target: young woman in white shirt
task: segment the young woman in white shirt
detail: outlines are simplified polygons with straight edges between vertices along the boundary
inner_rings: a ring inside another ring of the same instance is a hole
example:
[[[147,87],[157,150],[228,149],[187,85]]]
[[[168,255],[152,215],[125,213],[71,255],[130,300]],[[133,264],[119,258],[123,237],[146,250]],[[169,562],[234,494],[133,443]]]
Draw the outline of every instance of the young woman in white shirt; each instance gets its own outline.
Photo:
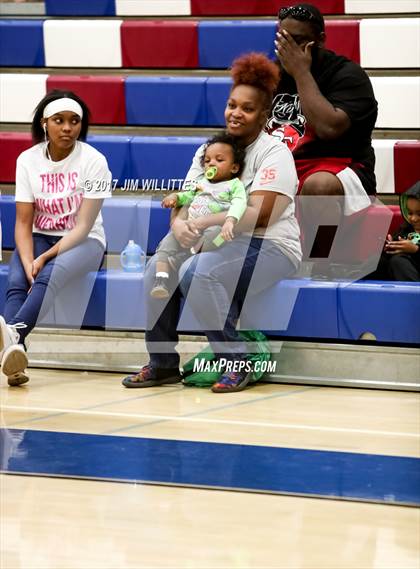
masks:
[[[89,124],[89,111],[85,103],[72,92],[55,90],[47,94],[36,107],[32,124],[32,135],[34,146],[22,153],[17,160],[15,198],[16,202],[15,249],[10,262],[4,316],[0,316],[0,348],[1,370],[7,376],[9,385],[14,386],[26,383],[29,379],[25,371],[28,361],[24,344],[25,339],[39,320],[48,313],[58,292],[73,281],[91,271],[97,271],[102,263],[106,243],[100,210],[105,197],[109,197],[111,192],[111,174],[104,156],[85,142]]]

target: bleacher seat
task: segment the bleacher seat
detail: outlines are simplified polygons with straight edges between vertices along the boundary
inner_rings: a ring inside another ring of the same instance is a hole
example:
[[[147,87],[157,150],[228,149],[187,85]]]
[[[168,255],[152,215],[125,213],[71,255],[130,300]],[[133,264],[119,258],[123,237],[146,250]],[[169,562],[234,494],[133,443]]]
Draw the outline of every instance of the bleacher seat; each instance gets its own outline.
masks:
[[[16,160],[20,153],[32,146],[32,139],[30,134],[28,133],[0,132],[0,154],[1,158],[0,165],[0,182],[5,183],[14,183],[16,170]]]
[[[281,7],[287,7],[294,3],[289,0],[191,0],[191,11],[193,16],[249,16],[260,15],[275,16]],[[344,14],[344,0],[311,0],[311,3],[319,8],[325,14]]]
[[[399,194],[404,192],[420,178],[420,140],[407,140],[401,141],[390,139],[373,139],[373,145],[376,160],[375,165],[375,173],[377,181],[377,192],[381,194]]]
[[[44,27],[45,63],[47,67],[118,68],[122,66],[120,31],[122,20],[95,20],[75,20],[65,19],[63,20],[45,20]]]
[[[5,302],[6,297],[7,281],[9,266],[5,264],[0,264],[0,311],[2,315],[4,311],[5,310],[3,310]]]
[[[116,0],[116,12],[118,16],[187,16],[191,15],[191,11],[190,0]]]
[[[389,208],[392,212],[393,216],[390,228],[388,229],[392,236],[393,233],[397,231],[403,222],[403,218],[399,205],[390,205]]]
[[[9,74],[0,74],[0,122],[19,123],[32,123],[34,109],[46,93],[46,82],[49,75],[43,74],[35,74],[31,75],[15,73]]]
[[[148,190],[171,186],[173,178],[177,180],[184,177],[189,167],[196,148],[206,140],[204,137],[164,137],[152,136],[130,137],[119,135],[89,135],[87,141],[105,155],[114,179],[118,179],[118,187],[123,187],[127,179],[126,190],[135,188],[135,181],[138,180],[138,188],[143,188],[148,185]],[[420,141],[414,140],[374,139],[373,144],[376,157],[375,173],[377,178],[377,190],[379,194],[391,194],[404,192],[416,181],[420,178]],[[13,183],[15,179],[15,162],[20,153],[31,146],[31,138],[28,133],[4,132],[0,134],[0,150],[2,157],[0,164],[0,182]],[[223,121],[224,102],[229,91],[229,85],[225,78],[210,78],[207,83],[208,100],[216,106],[209,105],[208,123],[212,125],[221,125]]]
[[[130,76],[124,78],[126,115],[127,124],[178,126],[224,126],[223,114],[232,80],[228,77],[148,76]],[[371,81],[380,107],[376,128],[411,129],[420,129],[420,78],[413,76],[394,76],[384,77],[372,76]],[[0,74],[0,122],[31,122],[33,109],[46,92],[46,84],[54,85],[54,77],[42,74],[12,74]],[[109,98],[114,91],[121,95],[122,87],[119,78],[108,80],[101,76],[97,80],[95,75],[84,84],[84,76],[80,76],[75,84],[76,88],[85,88],[90,97],[101,88],[101,82],[105,80],[107,96],[91,98],[91,108],[100,121],[111,120],[113,112],[105,110],[107,105],[116,110],[115,121],[123,121],[123,105],[118,112],[114,105],[114,100]],[[65,85],[67,80],[60,78],[60,84]]]
[[[138,241],[138,221],[136,212],[137,202],[136,200],[120,198],[113,198],[109,199],[105,199],[102,210],[104,228],[107,240],[107,251],[110,253],[120,253],[125,247],[130,239]]]
[[[234,21],[201,21],[198,28],[199,48],[199,66],[205,68],[228,68],[236,57],[243,53],[251,51],[263,52],[274,59],[274,40],[277,26],[275,21],[232,20]]]
[[[15,246],[14,233],[16,214],[16,209],[14,196],[6,195],[0,197],[1,222],[2,236],[2,248],[9,250],[14,249]]]
[[[144,197],[140,199],[115,197],[105,200],[102,210],[105,230],[108,242],[108,253],[120,253],[131,238],[137,241],[149,255],[154,253],[158,243],[169,229],[170,210],[161,207],[160,195],[151,193],[148,200]],[[362,219],[362,232],[365,223],[367,230],[365,240],[371,242],[368,238],[368,233],[380,232],[383,238],[390,232],[395,231],[403,220],[398,206],[379,206],[372,207],[362,216],[356,213],[351,223],[356,224],[360,216]],[[14,249],[15,200],[13,195],[0,196],[0,208],[2,215],[3,245],[4,249]],[[361,243],[359,256],[365,255],[366,250]],[[339,246],[339,233],[336,237]],[[344,245],[341,249],[345,252]],[[332,248],[331,255],[335,252]]]
[[[139,187],[151,190],[161,188],[178,189],[180,185],[175,185],[171,180],[184,179],[196,150],[207,139],[200,137],[133,137],[130,145],[132,178],[139,181]]]
[[[271,20],[203,20],[198,22],[190,20],[131,20],[127,21],[99,19],[85,20],[0,20],[0,48],[0,59],[3,65],[13,65],[67,67],[88,67],[185,68],[228,68],[235,57],[249,51],[262,51],[274,59],[274,40],[277,24],[274,14]],[[382,18],[357,20],[326,20],[327,47],[369,68],[417,68],[420,61],[420,18]],[[89,49],[85,49],[82,37],[89,37]],[[388,40],[392,30],[393,42]],[[60,41],[64,37],[68,38],[67,42]]]
[[[338,282],[313,281],[306,279],[299,280],[284,280],[271,287],[262,294],[253,296],[251,301],[247,301],[240,318],[242,328],[263,330],[271,336],[279,336],[300,337],[304,335],[309,338],[338,338],[339,334],[336,310],[337,306],[337,292]],[[284,302],[278,302],[284,297]],[[303,325],[305,332],[301,330]]]
[[[121,76],[117,76],[85,75],[81,76],[67,75],[50,75],[47,80],[47,90],[49,91],[54,89],[71,90],[83,99],[91,111],[91,124],[126,124],[125,95],[125,78]]]
[[[368,19],[366,18],[360,21],[360,43],[361,65],[366,68],[416,68],[420,67],[420,18],[394,18]],[[420,2],[417,7],[420,8]]]
[[[115,16],[116,12],[115,7],[115,0],[89,0],[88,2],[85,0],[72,0],[68,2],[64,2],[61,0],[45,0],[46,15],[51,16]]]
[[[130,148],[131,138],[126,136],[106,135],[89,135],[86,141],[103,154],[107,159],[108,165],[113,177],[113,186],[124,186],[124,181],[132,178],[132,172]]]
[[[370,331],[382,342],[414,344],[420,342],[420,332],[417,315],[419,311],[420,297],[417,286],[407,283],[331,282],[293,279],[280,282],[263,293],[253,297],[251,302],[246,303],[241,322],[242,328],[262,329],[274,337],[352,340],[357,340],[363,332]],[[97,275],[92,295],[84,320],[86,326],[126,329],[144,329],[145,301],[142,289],[142,276],[117,270],[102,270]],[[108,252],[119,253],[130,239],[137,240],[149,254],[153,253],[159,240],[168,231],[170,211],[161,208],[159,201],[113,198],[105,201],[102,212],[108,241]],[[77,310],[69,310],[69,299],[73,298],[76,308],[82,290],[66,290],[66,302],[59,302],[43,323],[50,325],[79,325]],[[5,249],[12,249],[14,245],[13,235],[15,208],[13,196],[1,196],[0,203],[3,231],[3,245]],[[4,304],[8,266],[3,264],[0,268],[0,313]],[[181,320],[181,330],[196,330],[196,324],[188,317]],[[92,286],[95,275],[91,275],[80,285],[83,290]],[[393,209],[400,221],[397,205]]]
[[[405,77],[397,76],[384,76],[386,77],[373,76],[371,80],[375,95],[378,102],[378,118],[376,124],[376,128],[415,129],[420,129],[420,78],[415,76],[409,76]]]
[[[11,20],[0,20],[0,66],[8,66],[43,67],[45,63],[43,35],[43,20]]]
[[[224,113],[226,105],[232,85],[232,80],[228,77],[209,77],[206,84],[207,114],[208,126],[225,126]]]
[[[198,68],[198,23],[194,21],[179,21],[141,20],[139,21],[124,21],[121,28],[122,62],[123,67],[150,68]]]
[[[420,310],[420,296],[417,283],[385,282],[371,282],[367,281],[352,283],[344,282],[312,281],[308,279],[283,280],[261,294],[254,296],[241,317],[241,329],[260,329],[273,338],[312,340],[323,339],[339,341],[358,340],[364,332],[372,332],[379,342],[416,346],[420,341],[420,332],[417,315]],[[100,270],[97,275],[91,273],[81,285],[83,289],[90,288],[95,277],[92,294],[83,321],[84,326],[110,329],[141,330],[145,328],[145,299],[143,291],[143,279],[140,274],[124,272],[120,270]],[[77,313],[82,290],[66,286],[61,296],[65,296],[65,302],[59,302],[41,324],[51,326],[78,326],[82,322]],[[8,266],[0,264],[0,312],[4,307]],[[188,311],[180,320],[180,331],[200,330]]]
[[[90,327],[104,327],[108,329],[133,330],[142,330],[146,327],[145,312],[145,300],[143,290],[143,279],[141,275],[134,273],[129,273],[118,270],[99,271],[96,280],[91,301],[88,306],[83,325]]]
[[[388,207],[384,205],[377,199],[370,207],[357,212],[349,216],[344,216],[341,223],[339,223],[329,254],[329,261],[335,263],[346,263],[354,265],[360,264],[364,264],[366,268],[366,274],[375,270],[392,223],[393,213]]]
[[[126,80],[126,98],[127,124],[182,126],[207,126],[206,92],[205,87],[207,79],[203,77],[172,77],[164,76],[160,77],[150,76],[134,77],[130,76]]]
[[[391,194],[395,193],[395,180],[394,157],[394,146],[397,141],[393,139],[374,139],[372,142],[375,154],[375,172],[377,187],[377,192],[383,194]]]
[[[345,14],[381,14],[404,13],[417,13],[419,10],[419,5],[418,0],[398,0],[398,2],[392,2],[380,0],[345,0]]]
[[[337,311],[339,331],[339,337],[343,340],[354,340],[359,338],[361,334],[368,331],[374,334],[378,341],[394,343],[420,344],[420,328],[418,318],[420,311],[420,296],[418,283],[376,282],[357,282],[350,285],[345,283],[340,284],[337,290]]]
[[[148,255],[153,255],[160,241],[166,234],[169,231],[170,209],[162,208],[160,200],[153,200],[151,196],[150,199],[146,199],[138,200],[136,212],[137,228],[138,242]]]
[[[45,0],[47,16],[64,16],[68,15],[81,16],[103,16],[107,15],[128,16],[255,16],[274,16],[281,7],[286,7],[291,4],[290,0],[152,0],[91,0],[73,0],[67,3],[60,0]],[[317,6],[325,15],[332,14],[339,15],[343,14],[408,13],[414,13],[418,11],[418,0],[399,0],[390,6],[388,1],[382,2],[375,0],[311,0],[312,4]]]
[[[259,329],[274,337],[318,338],[348,340],[357,340],[365,332],[372,332],[379,342],[415,344],[420,342],[420,329],[417,315],[420,311],[420,295],[416,283],[378,282],[363,281],[354,283],[342,282],[325,282],[305,280],[288,280],[278,283],[262,294],[254,296],[241,317],[242,328]],[[284,306],[281,302],[286,290],[293,300],[293,294],[288,289],[298,289],[298,295],[289,323],[287,309],[282,320]]]
[[[398,141],[394,147],[394,158],[395,180],[395,189],[396,193],[402,193],[404,192],[415,183],[420,180],[420,141]]]
[[[360,47],[359,28],[360,22],[357,20],[330,20],[325,22],[326,42],[326,48],[346,57],[351,60],[360,63],[361,51]]]
[[[270,15],[274,16],[277,12],[279,8],[279,0],[191,0],[191,12],[193,16],[243,16]]]

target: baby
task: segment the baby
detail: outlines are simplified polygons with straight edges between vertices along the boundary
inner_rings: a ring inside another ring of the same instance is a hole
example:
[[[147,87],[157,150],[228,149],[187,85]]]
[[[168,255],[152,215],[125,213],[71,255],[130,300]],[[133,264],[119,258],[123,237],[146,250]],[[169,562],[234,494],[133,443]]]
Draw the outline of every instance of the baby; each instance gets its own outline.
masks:
[[[180,192],[170,194],[162,200],[162,206],[168,208],[188,206],[188,219],[191,229],[195,229],[194,220],[200,217],[226,211],[227,215],[223,226],[213,226],[205,230],[196,244],[189,250],[182,247],[170,231],[162,240],[156,251],[157,258],[155,282],[150,295],[155,298],[165,298],[169,297],[168,282],[170,270],[177,271],[182,263],[190,256],[201,251],[209,251],[223,245],[224,241],[228,241],[234,238],[233,228],[242,216],[247,206],[247,197],[245,189],[238,177],[244,168],[245,151],[237,142],[235,138],[227,134],[223,133],[212,138],[206,143],[202,160],[202,165],[204,169],[204,176],[187,184],[188,189]]]

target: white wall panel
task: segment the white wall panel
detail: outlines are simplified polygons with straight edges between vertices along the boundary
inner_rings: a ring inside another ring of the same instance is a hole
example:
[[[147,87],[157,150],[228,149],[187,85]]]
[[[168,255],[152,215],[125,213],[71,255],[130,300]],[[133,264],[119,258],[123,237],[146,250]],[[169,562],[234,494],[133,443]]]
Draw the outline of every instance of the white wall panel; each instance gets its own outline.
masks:
[[[391,128],[402,129],[407,128],[416,129],[420,128],[420,77],[371,77],[372,84],[379,107],[376,128]]]
[[[394,146],[397,140],[385,139],[374,139],[372,142],[375,153],[376,162],[375,163],[375,172],[377,184],[377,192],[383,194],[395,194],[394,171]]]
[[[415,13],[420,11],[420,0],[345,0],[345,14],[378,14],[411,13]]]
[[[44,35],[45,57],[46,66],[59,67],[103,67],[110,68],[121,67],[122,63],[120,31],[122,20],[83,20],[47,20],[44,24]]]
[[[0,74],[0,122],[31,123],[33,118],[33,111],[42,98],[46,95],[46,83],[48,76],[47,74]]]
[[[413,68],[420,67],[420,18],[400,18],[384,19],[363,19],[360,23],[360,43],[361,65],[366,68]]]
[[[180,16],[191,15],[191,11],[190,0],[116,0],[116,12],[117,16],[125,16],[129,15],[140,16],[165,16],[163,15]]]

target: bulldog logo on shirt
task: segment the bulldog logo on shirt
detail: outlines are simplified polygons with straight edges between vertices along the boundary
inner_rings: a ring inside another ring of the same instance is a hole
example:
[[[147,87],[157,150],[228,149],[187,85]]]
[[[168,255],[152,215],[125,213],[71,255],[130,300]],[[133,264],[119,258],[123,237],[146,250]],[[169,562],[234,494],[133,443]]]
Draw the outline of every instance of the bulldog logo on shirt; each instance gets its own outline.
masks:
[[[277,95],[274,99],[271,114],[266,126],[266,131],[271,135],[279,139],[283,142],[293,151],[296,147],[300,138],[304,136],[305,132],[306,119],[301,111],[299,96],[285,93]]]

